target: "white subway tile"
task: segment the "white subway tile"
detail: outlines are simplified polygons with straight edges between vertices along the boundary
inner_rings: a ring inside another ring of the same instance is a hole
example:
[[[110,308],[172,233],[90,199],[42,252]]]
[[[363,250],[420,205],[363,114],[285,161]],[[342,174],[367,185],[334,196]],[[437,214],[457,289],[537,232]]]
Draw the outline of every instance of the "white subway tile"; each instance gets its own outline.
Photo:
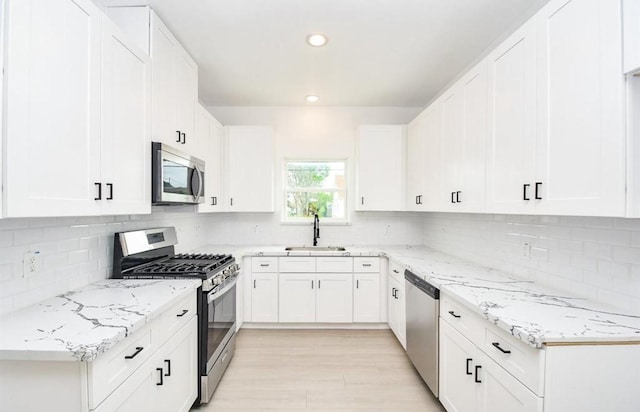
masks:
[[[632,263],[636,264],[640,264],[640,248],[620,246],[616,246],[613,250],[613,256],[614,260],[624,262]]]
[[[21,245],[25,245],[42,242],[44,238],[44,232],[42,228],[32,228],[30,229],[22,229],[14,231],[14,245],[18,246]]]
[[[89,259],[89,251],[85,249],[84,250],[80,250],[74,251],[69,253],[68,258],[68,263],[71,265],[83,263],[88,261]]]

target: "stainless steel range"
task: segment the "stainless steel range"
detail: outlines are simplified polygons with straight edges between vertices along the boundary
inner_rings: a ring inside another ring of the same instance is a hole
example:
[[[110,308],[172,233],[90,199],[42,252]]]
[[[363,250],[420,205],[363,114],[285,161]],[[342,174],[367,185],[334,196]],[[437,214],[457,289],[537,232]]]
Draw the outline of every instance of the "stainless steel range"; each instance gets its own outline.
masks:
[[[174,227],[115,233],[114,252],[113,278],[156,279],[200,278],[203,282],[198,294],[198,343],[198,367],[201,383],[196,404],[207,403],[215,390],[234,353],[235,347],[236,317],[236,284],[239,268],[233,256],[229,255],[199,254],[175,254],[177,239]]]

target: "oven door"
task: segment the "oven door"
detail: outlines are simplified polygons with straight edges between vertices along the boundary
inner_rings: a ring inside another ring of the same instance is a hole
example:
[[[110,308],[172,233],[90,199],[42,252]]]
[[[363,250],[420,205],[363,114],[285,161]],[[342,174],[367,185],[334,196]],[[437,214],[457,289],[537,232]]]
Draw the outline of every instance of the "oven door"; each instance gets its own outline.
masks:
[[[236,281],[231,284],[227,285],[220,291],[214,290],[207,295],[208,308],[207,319],[206,353],[207,365],[206,370],[208,375],[226,344],[234,334],[236,330]]]
[[[153,143],[153,174],[152,196],[154,204],[180,203],[185,204],[195,204],[204,202],[204,162],[178,150],[159,143]]]

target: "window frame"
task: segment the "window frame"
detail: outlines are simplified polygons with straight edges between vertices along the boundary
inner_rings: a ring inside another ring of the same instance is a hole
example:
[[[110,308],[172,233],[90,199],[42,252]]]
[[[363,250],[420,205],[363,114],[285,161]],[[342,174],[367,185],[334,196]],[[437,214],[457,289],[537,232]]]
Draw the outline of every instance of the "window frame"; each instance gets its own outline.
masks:
[[[288,158],[284,158],[282,170],[283,174],[282,182],[283,186],[282,195],[282,202],[281,224],[288,225],[306,225],[313,222],[313,217],[289,217],[287,213],[287,196],[290,191],[298,191],[312,193],[337,193],[344,192],[344,196],[345,206],[344,204],[345,216],[342,218],[321,218],[322,224],[329,225],[349,225],[349,206],[349,162],[347,158],[313,158],[292,157]],[[293,162],[310,163],[343,163],[344,167],[344,172],[345,186],[344,190],[336,189],[310,188],[303,190],[297,190],[288,186],[288,165]]]

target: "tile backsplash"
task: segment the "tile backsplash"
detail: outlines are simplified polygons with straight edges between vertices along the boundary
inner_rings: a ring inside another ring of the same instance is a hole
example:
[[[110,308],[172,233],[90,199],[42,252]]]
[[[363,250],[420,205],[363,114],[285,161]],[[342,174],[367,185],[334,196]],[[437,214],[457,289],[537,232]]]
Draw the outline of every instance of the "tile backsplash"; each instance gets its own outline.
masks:
[[[640,313],[640,219],[508,215],[429,213],[423,216],[423,244],[430,247],[489,266],[562,290],[567,291]]]
[[[152,214],[148,215],[12,219],[0,219],[0,314],[21,308],[71,289],[83,286],[94,281],[106,278],[111,274],[113,250],[113,234],[116,232],[163,226],[175,226],[178,233],[180,252],[203,246],[207,241],[203,231],[209,216],[196,214],[192,205],[183,207],[155,208]],[[23,259],[26,252],[39,252],[42,264],[40,271],[27,277],[23,277]]]

